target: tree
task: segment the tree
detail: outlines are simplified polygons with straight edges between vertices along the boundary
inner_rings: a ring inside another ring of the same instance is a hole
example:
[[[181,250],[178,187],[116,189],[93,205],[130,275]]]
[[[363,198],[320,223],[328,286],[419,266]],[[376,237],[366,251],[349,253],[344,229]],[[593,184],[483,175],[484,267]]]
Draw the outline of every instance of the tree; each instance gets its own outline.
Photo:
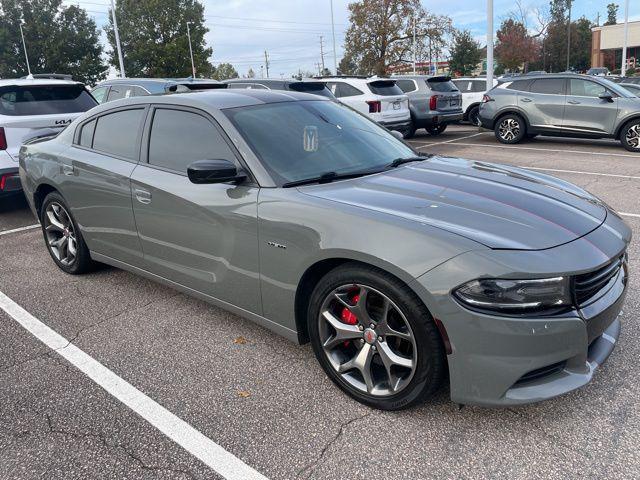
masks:
[[[539,44],[534,38],[530,36],[524,24],[509,18],[503,21],[499,29],[496,33],[497,41],[495,48],[495,53],[500,63],[507,69],[511,71],[517,70],[531,62],[537,59],[539,52]]]
[[[204,23],[204,6],[197,0],[119,0],[116,4],[116,13],[126,72],[127,76],[158,77],[185,77],[192,73],[186,23],[190,23],[190,31],[196,75],[200,77],[211,77],[214,73],[214,68],[209,60],[212,54],[212,48],[207,48],[204,37],[208,30]],[[111,13],[109,14],[109,24],[105,29],[111,49],[109,61],[115,68],[119,66]]]
[[[464,76],[469,75],[477,66],[482,60],[482,51],[478,42],[474,40],[469,30],[463,30],[465,31],[453,33],[453,44],[450,50],[450,55],[449,66],[451,71],[458,72]]]
[[[94,84],[106,77],[107,69],[101,58],[102,50],[99,40],[99,32],[94,21],[88,16],[85,10],[76,6],[63,6],[61,0],[0,0],[0,77],[18,77],[28,74],[19,28],[20,21],[24,20],[23,28],[32,73],[70,73],[74,78],[90,85]]]
[[[235,68],[229,63],[221,63],[215,70],[213,77],[218,80],[224,80],[234,78],[238,78],[239,75]]]
[[[592,29],[593,25],[592,22],[583,16],[574,22],[572,22],[571,41],[570,66],[579,71],[585,71],[589,69],[591,65]]]
[[[613,25],[617,24],[617,14],[619,7],[620,6],[614,3],[611,3],[607,5],[607,20],[604,24],[605,26],[609,25]]]
[[[357,67],[355,73],[385,75],[393,67],[412,61],[413,33],[414,20],[416,27],[418,52],[423,55],[427,48],[426,38],[431,40],[431,51],[438,51],[442,49],[444,33],[451,32],[451,18],[429,14],[422,6],[420,0],[359,0],[349,4],[350,16],[350,24],[345,37],[345,56]]]
[[[255,73],[253,69],[251,68],[250,67],[246,75],[246,78],[255,78]]]
[[[570,0],[551,0],[549,9],[550,13],[550,19],[545,42],[545,48],[548,55],[548,68],[550,72],[566,70],[567,42],[568,9]]]
[[[339,63],[338,68],[338,75],[351,75],[356,74],[357,70],[357,66],[350,55],[344,55]]]

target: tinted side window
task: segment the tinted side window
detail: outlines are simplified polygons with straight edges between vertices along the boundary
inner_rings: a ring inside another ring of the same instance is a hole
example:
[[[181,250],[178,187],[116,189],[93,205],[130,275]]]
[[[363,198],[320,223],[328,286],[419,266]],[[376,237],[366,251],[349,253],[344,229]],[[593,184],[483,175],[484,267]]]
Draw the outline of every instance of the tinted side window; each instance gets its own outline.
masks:
[[[417,90],[417,88],[415,84],[412,80],[397,80],[396,83],[401,90],[405,93],[412,92],[416,90]]]
[[[607,92],[607,88],[595,82],[579,79],[570,79],[570,95],[580,96],[597,97],[602,93]]]
[[[531,80],[517,80],[512,82],[505,88],[512,90],[527,92],[529,91],[530,85],[532,83]]]
[[[565,94],[565,79],[538,79],[533,81],[529,91],[532,93],[563,95]]]
[[[472,91],[472,82],[467,80],[455,80],[453,82],[457,89],[461,92],[467,92]]]
[[[87,123],[83,125],[80,136],[79,144],[84,147],[91,148],[92,146],[93,138],[96,124],[96,120]]]
[[[140,128],[144,110],[142,109],[133,109],[131,110],[125,110],[107,114],[98,118],[94,136],[93,145],[94,149],[105,153],[130,159],[136,160],[138,156],[138,133]]]
[[[487,82],[485,81],[475,80],[477,81],[473,81],[472,90],[474,92],[485,92],[487,89]]]
[[[356,88],[346,83],[342,82],[331,82],[326,84],[328,87],[335,96],[339,98],[344,97],[355,96],[364,94],[363,92]]]
[[[111,101],[124,98],[128,98],[132,97],[139,96],[141,91],[138,87],[129,85],[112,85],[108,95],[108,101]]]
[[[235,156],[228,145],[213,124],[206,118],[198,114],[184,111],[164,109],[157,109],[154,114],[149,146],[149,164],[177,171],[186,175],[188,165],[197,160],[218,159],[226,159],[235,163]]]

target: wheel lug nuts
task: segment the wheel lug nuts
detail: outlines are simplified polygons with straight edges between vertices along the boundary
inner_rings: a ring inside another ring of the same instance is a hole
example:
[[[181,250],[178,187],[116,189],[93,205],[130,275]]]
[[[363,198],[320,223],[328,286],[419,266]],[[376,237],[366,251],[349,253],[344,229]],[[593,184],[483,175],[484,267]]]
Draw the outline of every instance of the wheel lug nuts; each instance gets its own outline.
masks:
[[[378,336],[378,341],[381,342],[385,341],[384,340],[384,339],[381,335],[379,338]]]
[[[376,346],[373,346],[371,347],[374,352],[376,350]]]
[[[361,331],[365,330],[364,329],[363,325],[358,325],[359,330]]]
[[[371,329],[375,329],[375,324],[371,323],[370,326]]]

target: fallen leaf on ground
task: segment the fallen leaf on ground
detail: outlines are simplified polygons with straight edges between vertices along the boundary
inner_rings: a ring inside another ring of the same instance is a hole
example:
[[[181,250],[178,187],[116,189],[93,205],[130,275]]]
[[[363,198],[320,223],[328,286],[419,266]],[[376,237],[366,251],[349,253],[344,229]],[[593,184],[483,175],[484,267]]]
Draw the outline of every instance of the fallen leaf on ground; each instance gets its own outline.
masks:
[[[237,392],[237,395],[242,398],[246,398],[250,396],[251,395],[250,392],[241,390]]]
[[[247,343],[247,339],[245,339],[245,338],[241,336],[234,339],[233,343],[243,345]]]

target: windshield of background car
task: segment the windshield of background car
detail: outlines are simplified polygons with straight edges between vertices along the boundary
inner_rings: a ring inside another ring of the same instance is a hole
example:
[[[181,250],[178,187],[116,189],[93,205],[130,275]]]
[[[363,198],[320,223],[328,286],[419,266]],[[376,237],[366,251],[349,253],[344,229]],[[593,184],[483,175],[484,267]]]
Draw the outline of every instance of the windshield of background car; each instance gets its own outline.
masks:
[[[346,174],[368,171],[379,171],[395,159],[415,157],[415,152],[385,129],[347,107],[335,102],[321,100],[273,103],[223,110],[279,186],[288,182],[315,178],[327,172]]]
[[[85,112],[98,104],[82,85],[41,85],[39,86],[14,86],[0,87],[0,115],[19,116]]]
[[[599,78],[599,82],[610,90],[622,97],[627,98],[636,98],[636,96],[622,87],[615,83],[607,79]]]

